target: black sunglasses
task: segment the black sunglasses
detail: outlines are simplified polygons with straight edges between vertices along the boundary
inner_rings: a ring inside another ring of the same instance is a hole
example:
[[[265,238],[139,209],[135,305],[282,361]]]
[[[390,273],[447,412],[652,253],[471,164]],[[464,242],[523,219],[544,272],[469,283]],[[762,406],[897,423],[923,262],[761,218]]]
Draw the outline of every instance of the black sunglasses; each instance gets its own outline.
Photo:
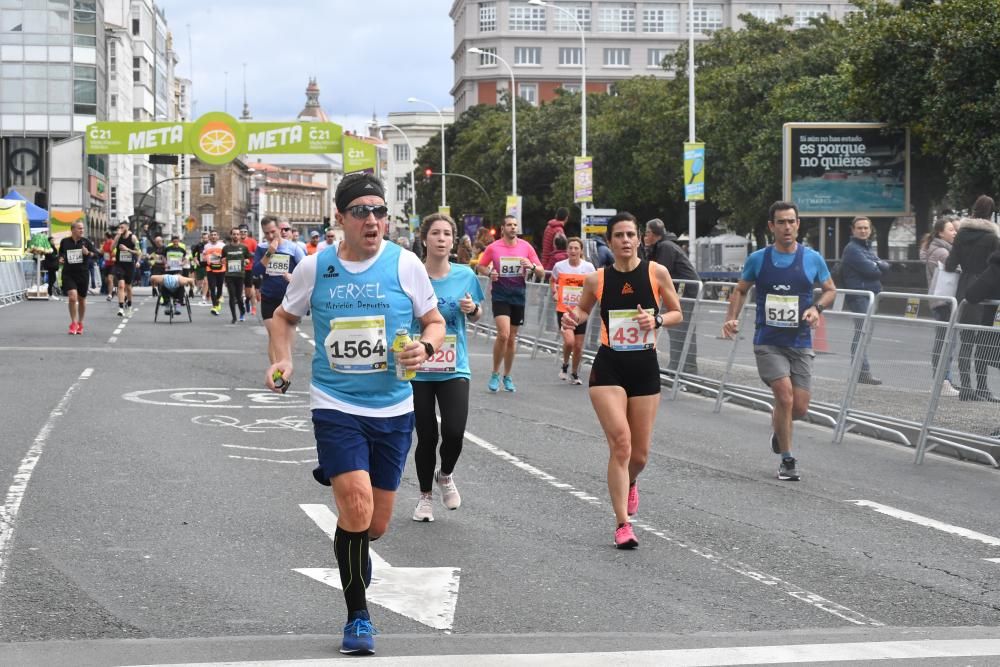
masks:
[[[281,232],[291,231],[291,228],[289,227],[285,227],[283,228],[279,228]]]
[[[375,218],[378,220],[384,219],[388,213],[388,207],[384,205],[356,205],[347,208],[347,210],[354,218],[362,220],[367,219],[370,214],[374,214]]]

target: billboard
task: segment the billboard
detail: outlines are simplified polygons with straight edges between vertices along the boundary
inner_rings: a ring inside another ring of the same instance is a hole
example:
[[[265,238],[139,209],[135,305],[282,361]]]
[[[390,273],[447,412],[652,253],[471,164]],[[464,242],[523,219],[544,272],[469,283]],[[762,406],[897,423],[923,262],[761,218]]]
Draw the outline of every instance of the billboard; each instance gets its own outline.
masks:
[[[705,201],[705,143],[684,143],[684,162],[683,166],[685,201]]]
[[[859,215],[890,217],[910,214],[909,195],[910,171],[908,129],[890,129],[882,123],[786,123],[783,127],[783,199],[796,203],[801,217],[851,217]]]

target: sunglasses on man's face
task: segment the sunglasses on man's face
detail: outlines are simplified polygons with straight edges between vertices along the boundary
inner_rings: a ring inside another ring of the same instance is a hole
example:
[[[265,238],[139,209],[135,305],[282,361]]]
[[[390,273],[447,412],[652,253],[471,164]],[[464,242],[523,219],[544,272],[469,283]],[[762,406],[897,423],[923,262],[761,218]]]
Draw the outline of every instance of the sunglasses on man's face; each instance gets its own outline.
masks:
[[[384,219],[388,213],[388,208],[384,205],[356,205],[347,208],[347,212],[356,219],[363,220],[367,219],[370,214],[374,214],[375,218],[378,220]]]
[[[285,228],[280,228],[280,231],[283,232],[290,232],[291,230],[292,229],[287,227]]]

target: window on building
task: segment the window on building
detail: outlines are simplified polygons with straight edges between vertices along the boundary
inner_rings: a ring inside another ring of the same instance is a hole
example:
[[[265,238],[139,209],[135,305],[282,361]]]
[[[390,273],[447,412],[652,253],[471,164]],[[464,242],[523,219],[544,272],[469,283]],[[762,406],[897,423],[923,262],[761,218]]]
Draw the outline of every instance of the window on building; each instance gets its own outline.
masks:
[[[538,106],[538,85],[535,83],[518,83],[518,96],[525,101],[534,106]]]
[[[208,231],[214,228],[214,213],[201,213],[202,231]]]
[[[97,5],[96,0],[78,0],[74,3],[73,20],[74,45],[81,46],[96,46],[97,24]]]
[[[802,28],[809,27],[810,23],[810,19],[817,18],[829,14],[829,6],[814,5],[812,6],[805,6],[796,8],[793,25],[797,28]]]
[[[204,196],[214,196],[214,177],[210,175],[211,176],[201,176],[201,194]]]
[[[73,69],[74,73],[74,113],[86,115],[97,115],[97,76],[96,67],[91,65],[75,65]]]
[[[406,144],[394,144],[393,148],[394,152],[394,158],[396,162],[409,162],[410,160],[409,146]]]
[[[132,36],[140,36],[140,22],[138,18],[133,18],[131,23],[132,29]]]
[[[581,27],[584,32],[591,31],[591,9],[589,5],[568,5],[560,3],[559,6],[570,12],[576,18],[576,22],[571,18],[562,12],[557,10],[554,15],[554,29],[558,32],[578,32]],[[580,28],[576,26],[578,21]]]
[[[605,48],[603,51],[603,65],[611,67],[626,67],[630,65],[630,49],[626,48]]]
[[[578,66],[582,64],[582,48],[578,47],[559,47],[559,65],[573,65]]]
[[[669,56],[672,52],[670,49],[658,48],[647,50],[647,67],[656,68],[660,68],[664,59]]]
[[[649,9],[643,9],[643,19],[642,30],[646,33],[679,33],[680,29],[680,12],[678,6],[668,6],[663,8]]]
[[[693,13],[689,18],[688,24],[689,29],[696,32],[709,33],[723,28],[723,10],[721,5],[695,5]]]
[[[111,108],[117,108],[118,95],[116,94],[111,94],[109,100],[109,104]]]
[[[561,88],[568,93],[573,93],[575,94],[581,91],[581,82],[575,82],[573,83],[565,83],[561,84]]]
[[[748,9],[748,13],[752,15],[756,18],[766,22],[773,22],[782,17],[780,6],[776,4],[751,4]]]
[[[396,202],[404,202],[410,199],[409,182],[409,177],[396,177]]]
[[[109,218],[113,221],[117,219],[117,211],[118,207],[117,190],[117,186],[111,186],[109,193]]]
[[[133,57],[133,83],[141,83],[142,78],[141,75],[142,70],[141,63],[141,58],[137,57]]]
[[[481,49],[484,53],[479,54],[479,67],[485,67],[496,66],[497,62],[496,57],[496,47],[486,47]]]
[[[112,78],[116,76],[117,70],[117,46],[115,40],[109,41],[108,60],[109,74]]]
[[[496,2],[481,2],[479,8],[479,28],[481,32],[491,32],[496,31],[497,27],[496,23],[497,15]]]
[[[514,5],[509,8],[509,29],[512,31],[524,31],[541,32],[545,30],[545,8],[528,5]]]
[[[635,7],[631,4],[618,4],[620,5],[605,6],[600,8],[599,32],[624,33],[628,33],[635,32]]]
[[[515,47],[514,53],[515,53],[514,61],[516,65],[541,65],[541,55],[542,51],[541,47]]]

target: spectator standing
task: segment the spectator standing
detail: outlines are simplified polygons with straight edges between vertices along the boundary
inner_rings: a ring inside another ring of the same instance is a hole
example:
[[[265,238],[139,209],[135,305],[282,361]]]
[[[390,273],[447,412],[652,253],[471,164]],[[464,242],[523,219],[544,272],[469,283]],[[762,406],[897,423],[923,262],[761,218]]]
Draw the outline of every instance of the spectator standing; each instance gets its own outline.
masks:
[[[924,261],[928,288],[933,284],[939,267],[943,267],[951,251],[953,242],[957,233],[958,216],[942,216],[935,223],[932,230],[923,239],[920,250],[920,258]],[[932,373],[936,374],[947,330],[943,325],[935,328],[935,339],[932,350]],[[946,300],[931,300],[930,305],[935,318],[939,322],[949,322],[951,315],[951,304]],[[952,384],[949,358],[949,367],[945,374],[941,392],[941,396],[958,396],[959,392]]]
[[[852,236],[843,253],[841,268],[843,286],[848,289],[865,290],[878,294],[882,288],[881,278],[890,270],[889,262],[879,258],[872,248],[870,239],[872,231],[871,219],[860,215],[852,221]],[[860,295],[847,295],[844,302],[846,309],[855,313],[865,313],[869,305],[867,298]],[[867,355],[865,355],[858,381],[863,384],[878,385],[883,384],[880,379],[872,375]],[[862,337],[863,318],[855,318],[854,323],[855,330],[851,348],[852,358]]]
[[[646,259],[665,266],[673,280],[699,281],[700,277],[681,247],[670,238],[661,219],[653,218],[647,222],[643,239]],[[689,327],[695,326],[692,317],[694,301],[681,301],[683,320],[681,324],[668,331],[670,346],[668,370],[675,371],[682,356],[684,342]],[[697,374],[697,342],[692,330],[691,343],[682,369],[685,374]],[[698,286],[689,284],[681,291],[681,295],[692,300],[697,297]]]
[[[973,205],[973,217],[962,220],[951,251],[945,264],[945,270],[952,272],[962,268],[955,298],[960,302],[964,299],[969,288],[987,268],[990,256],[1000,248],[1000,238],[997,225],[991,220],[996,206],[994,200],[986,195],[981,195]],[[961,383],[959,401],[997,401],[987,388],[987,360],[991,354],[988,336],[977,331],[961,331],[958,363]],[[965,305],[960,315],[960,322],[964,324],[991,325],[992,308],[985,309],[981,306],[970,304]],[[974,361],[975,367],[975,386],[972,385],[971,370]]]
[[[557,209],[554,218],[549,220],[543,234],[541,263],[543,267],[546,271],[550,271],[557,260],[552,257],[555,250],[554,239],[557,235],[566,236],[565,225],[569,215],[568,209],[561,207]]]

